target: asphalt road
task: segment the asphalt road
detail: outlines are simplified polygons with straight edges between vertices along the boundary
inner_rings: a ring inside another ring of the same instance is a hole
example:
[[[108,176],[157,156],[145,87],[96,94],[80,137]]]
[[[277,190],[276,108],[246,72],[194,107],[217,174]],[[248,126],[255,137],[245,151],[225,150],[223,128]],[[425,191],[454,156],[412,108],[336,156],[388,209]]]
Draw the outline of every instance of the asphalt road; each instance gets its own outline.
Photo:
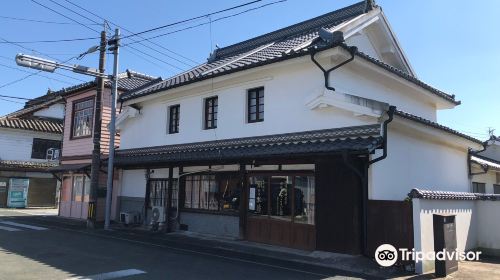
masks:
[[[340,271],[327,271],[311,267],[295,266],[291,264],[286,265],[278,261],[242,258],[236,256],[217,253],[213,254],[193,249],[177,249],[159,244],[129,240],[113,234],[105,235],[96,231],[87,230],[56,221],[55,217],[32,216],[7,209],[0,209],[0,279],[195,279],[347,279],[359,279],[348,273]]]

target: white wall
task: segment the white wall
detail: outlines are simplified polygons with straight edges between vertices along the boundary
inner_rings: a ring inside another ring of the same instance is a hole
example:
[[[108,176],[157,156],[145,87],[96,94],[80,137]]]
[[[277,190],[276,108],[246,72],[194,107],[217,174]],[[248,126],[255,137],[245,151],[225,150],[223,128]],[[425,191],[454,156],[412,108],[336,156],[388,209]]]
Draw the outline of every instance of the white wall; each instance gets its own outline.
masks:
[[[51,118],[60,119],[62,120],[64,117],[65,104],[54,104],[46,108],[42,109],[33,113],[34,116]]]
[[[333,107],[310,109],[305,105],[309,99],[324,90],[323,74],[311,61],[308,56],[258,69],[233,75],[231,80],[214,80],[213,89],[211,85],[186,87],[175,90],[151,100],[140,103],[141,110],[139,115],[124,122],[121,128],[121,149],[194,142],[240,137],[273,134],[371,124],[376,123],[378,119],[357,117],[351,112]],[[415,97],[421,94],[401,85],[395,86],[391,80],[380,82],[380,77],[362,72],[348,65],[333,72],[332,85],[352,94],[389,103],[409,112],[435,120],[435,107]],[[246,91],[251,88],[265,86],[265,121],[260,123],[246,123]],[[203,130],[203,98],[218,95],[218,129]],[[167,107],[180,103],[180,134],[167,134]],[[332,65],[336,64],[324,59],[323,63]]]
[[[399,129],[400,125],[394,122],[389,124],[388,145],[388,153],[387,158],[370,166],[369,171],[369,198],[377,200],[403,200],[413,188],[447,191],[469,191],[469,184],[467,164],[467,148],[460,149],[449,146],[443,143],[437,143],[421,133],[413,133]],[[380,156],[380,152],[372,157],[374,158]]]
[[[476,250],[481,251],[483,255],[500,255],[500,225],[498,222],[498,213],[500,213],[500,201],[464,200],[439,200],[413,199],[414,244],[415,251],[430,252],[434,251],[433,228],[433,214],[451,214],[455,215],[457,242],[457,249],[460,251]],[[434,261],[425,261],[420,263],[416,264],[416,273],[426,273],[434,270]]]
[[[123,170],[120,185],[121,183],[121,192],[120,196],[133,197],[137,197],[144,198],[146,190],[146,184],[145,169],[138,169],[136,170]]]
[[[475,213],[475,205],[476,201],[470,200],[435,200],[413,199],[414,242],[415,251],[428,252],[434,251],[433,226],[433,214],[452,214],[456,215],[455,220],[456,224],[457,242],[457,250],[462,251],[473,249],[477,247],[477,223],[474,217]],[[416,264],[416,273],[426,273],[434,270],[434,260],[425,260]]]
[[[486,173],[483,174],[473,175],[471,179],[471,182],[485,183],[485,192],[488,194],[492,194],[494,193],[494,189],[493,185],[496,184],[500,184],[499,180],[500,176],[497,175],[499,171],[493,171],[491,170]],[[474,173],[477,172],[481,172],[484,170],[477,168],[474,164],[472,170]],[[470,190],[471,192],[472,190],[472,185],[471,183]]]
[[[483,253],[493,255],[500,256],[500,223],[498,222],[499,218],[498,218],[500,211],[500,201],[477,201],[476,206],[477,214],[476,212],[478,234],[476,239],[478,240],[477,245],[481,250],[486,251]]]
[[[62,135],[58,134],[53,134],[30,131],[26,130],[14,129],[0,129],[0,160],[7,160],[30,161],[36,161],[40,162],[47,161],[44,159],[32,159],[31,157],[33,141],[33,138],[39,138],[53,140],[57,140],[62,141]]]

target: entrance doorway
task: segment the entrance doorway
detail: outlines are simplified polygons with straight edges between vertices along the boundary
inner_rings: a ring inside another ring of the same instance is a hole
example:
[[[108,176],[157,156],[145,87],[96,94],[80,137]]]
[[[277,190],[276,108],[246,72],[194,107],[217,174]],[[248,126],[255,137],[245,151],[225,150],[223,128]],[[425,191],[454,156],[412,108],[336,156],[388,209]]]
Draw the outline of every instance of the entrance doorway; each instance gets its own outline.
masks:
[[[72,175],[68,176],[64,176],[63,179],[61,191],[60,212],[60,216],[73,218],[80,219],[87,219],[90,195],[90,178],[85,175]]]
[[[275,173],[271,174],[253,174],[248,177],[248,205],[247,230],[247,240],[309,250],[314,250],[316,245],[315,220],[315,178],[313,173],[294,174],[288,173]]]

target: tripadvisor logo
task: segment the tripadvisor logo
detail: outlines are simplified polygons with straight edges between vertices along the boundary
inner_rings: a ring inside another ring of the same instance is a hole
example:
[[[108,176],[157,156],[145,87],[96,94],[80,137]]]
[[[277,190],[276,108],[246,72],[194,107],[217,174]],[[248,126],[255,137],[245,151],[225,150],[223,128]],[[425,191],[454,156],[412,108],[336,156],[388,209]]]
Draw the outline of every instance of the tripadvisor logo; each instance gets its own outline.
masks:
[[[375,259],[380,266],[387,267],[394,265],[398,260],[398,256],[401,261],[414,261],[417,263],[428,260],[432,261],[437,260],[448,260],[465,261],[463,260],[472,261],[478,261],[482,252],[480,251],[472,251],[466,252],[455,250],[443,250],[435,252],[434,251],[426,252],[415,251],[415,249],[410,250],[405,248],[400,248],[398,255],[398,250],[393,246],[389,244],[382,244],[376,249],[375,254]]]
[[[382,267],[387,267],[391,266],[395,264],[398,258],[398,254],[396,248],[393,246],[389,244],[382,244],[376,249],[375,254],[375,259],[379,265],[384,266]]]

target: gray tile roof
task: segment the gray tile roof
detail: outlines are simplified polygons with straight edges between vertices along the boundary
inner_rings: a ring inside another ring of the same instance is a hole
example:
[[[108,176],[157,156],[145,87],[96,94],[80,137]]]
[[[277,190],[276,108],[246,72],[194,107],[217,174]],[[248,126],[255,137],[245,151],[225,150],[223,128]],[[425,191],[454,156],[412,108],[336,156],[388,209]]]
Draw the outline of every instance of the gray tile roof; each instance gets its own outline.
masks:
[[[341,151],[354,151],[362,153],[369,153],[380,146],[382,139],[380,135],[380,125],[369,125],[341,128],[320,130],[272,135],[229,139],[185,144],[170,145],[131,149],[118,149],[115,154],[115,163],[120,166],[176,162],[186,162],[228,160],[249,159],[268,157],[290,156],[290,154],[301,155],[320,153],[337,153]]]
[[[496,194],[488,194],[476,193],[462,192],[442,191],[430,190],[426,190],[415,188],[407,195],[411,198],[425,199],[436,200],[491,200],[496,201],[496,200],[500,201],[500,195]]]
[[[362,14],[373,7],[372,1],[363,1],[358,3],[300,23],[217,50],[209,61],[181,74],[172,77],[143,89],[127,92],[120,97],[121,102],[167,90],[207,79],[232,73],[281,61],[310,54],[313,51],[325,50],[337,46],[325,45],[321,40],[317,40],[320,28],[331,28]],[[354,53],[359,57],[367,61],[385,69],[439,96],[452,103],[459,104],[453,96],[436,89],[405,72],[388,65],[361,52]],[[306,43],[313,40],[313,44],[301,47]],[[294,52],[294,48],[300,48]]]
[[[82,164],[62,164],[57,166],[53,166],[47,169],[47,171],[52,172],[59,172],[76,171],[89,170],[91,166],[91,164],[89,163],[84,163]]]
[[[0,120],[0,128],[5,128],[26,130],[33,131],[41,132],[50,133],[62,134],[63,126],[62,122],[51,121],[47,120],[33,119],[8,118],[3,118],[3,116]]]
[[[471,155],[471,162],[473,162],[482,166],[486,166],[487,168],[491,168],[495,170],[500,170],[500,161],[494,159],[479,155],[476,153],[475,153]]]
[[[58,95],[56,95],[47,101],[33,105],[24,108],[8,114],[3,117],[10,118],[18,118],[23,117],[30,114],[42,109],[46,107],[60,102],[64,102],[62,96]]]
[[[0,170],[17,170],[15,169],[31,170],[44,171],[48,168],[57,166],[59,162],[47,162],[49,161],[43,162],[26,161],[4,160],[0,160]]]
[[[394,114],[402,118],[410,120],[429,126],[446,132],[463,138],[468,140],[479,144],[483,144],[483,142],[482,141],[462,133],[448,127],[440,124],[421,117],[405,112],[400,110],[396,110]]]

